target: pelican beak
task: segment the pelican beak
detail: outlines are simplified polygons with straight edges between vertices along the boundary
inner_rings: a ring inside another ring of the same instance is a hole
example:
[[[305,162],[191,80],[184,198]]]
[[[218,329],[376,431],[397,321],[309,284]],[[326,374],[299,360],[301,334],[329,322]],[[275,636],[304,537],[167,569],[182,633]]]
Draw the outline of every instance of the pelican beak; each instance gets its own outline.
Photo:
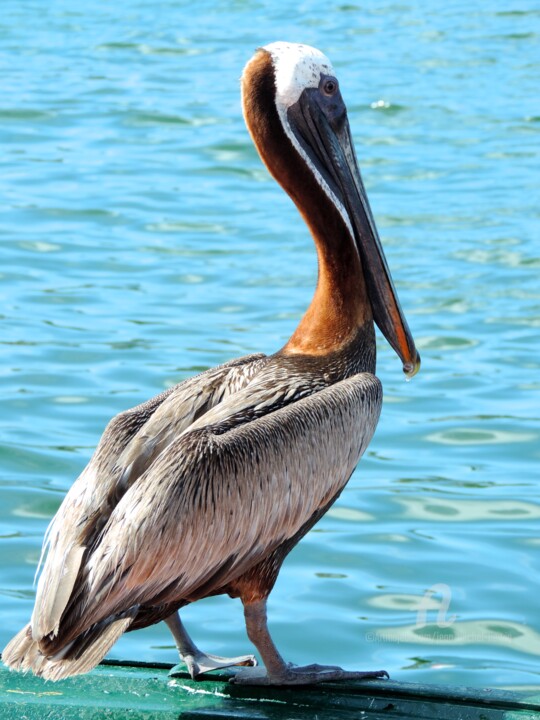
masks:
[[[287,113],[291,130],[334,196],[354,238],[360,257],[374,320],[385,337],[402,361],[404,371],[408,378],[415,376],[420,367],[420,358],[399,301],[387,263],[362,180],[351,137],[346,108],[334,77],[322,74],[318,88],[306,88],[296,103],[289,107]]]

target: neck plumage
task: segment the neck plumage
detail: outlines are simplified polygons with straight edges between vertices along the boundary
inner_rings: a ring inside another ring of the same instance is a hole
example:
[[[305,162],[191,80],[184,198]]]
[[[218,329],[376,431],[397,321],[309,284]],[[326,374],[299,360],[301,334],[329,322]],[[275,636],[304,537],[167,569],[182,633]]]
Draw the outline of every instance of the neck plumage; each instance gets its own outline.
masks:
[[[293,146],[283,128],[275,103],[274,75],[270,54],[262,49],[247,66],[242,79],[244,117],[254,143],[263,161],[273,176],[294,201],[311,232],[316,246],[318,258],[318,280],[314,297],[299,325],[281,352],[287,354],[325,355],[343,349],[365,333],[361,332],[366,325],[373,326],[372,312],[359,256],[355,243],[339,211],[321,187],[309,165]]]

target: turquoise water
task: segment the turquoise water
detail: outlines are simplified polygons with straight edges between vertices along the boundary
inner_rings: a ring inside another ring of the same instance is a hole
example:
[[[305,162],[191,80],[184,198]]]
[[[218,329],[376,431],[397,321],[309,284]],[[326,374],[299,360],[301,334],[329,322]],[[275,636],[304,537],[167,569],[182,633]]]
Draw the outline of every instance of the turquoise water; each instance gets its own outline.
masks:
[[[287,659],[299,663],[325,661],[360,668],[385,668],[398,680],[501,686],[540,686],[540,622],[538,612],[540,529],[540,368],[539,315],[540,14],[532,1],[471,3],[376,2],[331,4],[312,1],[285,8],[266,2],[135,2],[119,4],[3,0],[0,21],[3,90],[1,98],[0,333],[2,398],[0,449],[0,593],[3,642],[27,620],[32,606],[32,582],[44,529],[68,487],[84,467],[109,417],[198,371],[247,352],[276,350],[287,340],[310,299],[317,273],[312,242],[290,202],[262,168],[241,119],[238,78],[255,47],[281,38],[320,46],[333,60],[340,78],[367,189],[401,299],[423,358],[423,370],[410,384],[404,381],[398,359],[381,339],[377,372],[385,388],[385,404],[375,439],[338,503],[288,558],[271,598],[269,613],[275,640]],[[248,649],[239,602],[216,597],[185,609],[184,620],[201,646],[211,652],[240,654]],[[124,637],[114,648],[113,657],[175,661],[173,644],[164,625]]]

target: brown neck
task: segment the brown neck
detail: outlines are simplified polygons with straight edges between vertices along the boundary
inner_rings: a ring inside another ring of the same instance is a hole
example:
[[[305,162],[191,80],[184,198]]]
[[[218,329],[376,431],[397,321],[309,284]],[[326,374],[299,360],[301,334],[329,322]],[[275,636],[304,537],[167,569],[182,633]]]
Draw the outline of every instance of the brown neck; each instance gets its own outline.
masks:
[[[243,76],[243,108],[247,126],[260,155],[270,172],[292,198],[310,229],[315,242],[318,258],[318,282],[312,301],[296,330],[281,352],[287,354],[298,353],[320,355],[335,351],[355,341],[359,329],[372,321],[372,313],[359,256],[352,237],[340,213],[321,187],[310,168],[294,147],[283,129],[275,103],[274,75],[270,54],[262,49],[247,66]]]

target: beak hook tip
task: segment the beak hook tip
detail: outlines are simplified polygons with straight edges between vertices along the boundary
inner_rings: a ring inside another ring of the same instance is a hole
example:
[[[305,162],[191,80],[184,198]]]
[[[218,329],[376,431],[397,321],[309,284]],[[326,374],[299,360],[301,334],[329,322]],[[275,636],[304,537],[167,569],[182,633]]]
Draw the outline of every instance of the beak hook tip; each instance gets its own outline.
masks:
[[[421,362],[420,354],[417,351],[416,353],[414,361],[405,362],[403,366],[403,371],[406,375],[406,379],[409,380],[413,378],[418,372],[420,370]]]

